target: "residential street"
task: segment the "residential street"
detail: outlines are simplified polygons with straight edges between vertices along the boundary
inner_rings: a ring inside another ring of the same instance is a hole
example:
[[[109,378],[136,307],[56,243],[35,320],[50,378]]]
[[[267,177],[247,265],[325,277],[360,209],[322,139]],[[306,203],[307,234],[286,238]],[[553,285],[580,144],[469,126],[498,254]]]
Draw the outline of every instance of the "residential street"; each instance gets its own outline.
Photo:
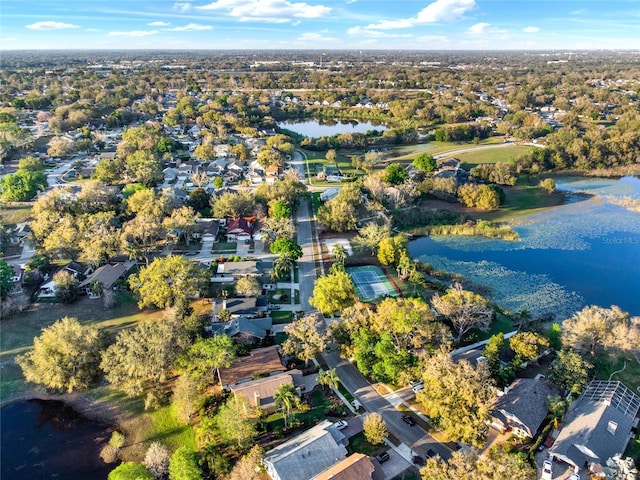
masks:
[[[382,415],[392,434],[423,457],[430,448],[447,460],[451,455],[451,450],[445,445],[438,442],[424,431],[419,425],[409,426],[401,420],[402,413],[376,391],[354,365],[343,359],[334,351],[322,353],[325,363],[331,368],[335,368],[343,384],[368,412],[377,412]],[[302,247],[303,257],[298,261],[301,311],[311,311],[308,300],[311,295],[316,277],[314,250],[314,240],[308,202],[302,201],[298,205],[297,216],[298,244]],[[299,152],[295,152],[291,163],[303,173],[304,166]]]

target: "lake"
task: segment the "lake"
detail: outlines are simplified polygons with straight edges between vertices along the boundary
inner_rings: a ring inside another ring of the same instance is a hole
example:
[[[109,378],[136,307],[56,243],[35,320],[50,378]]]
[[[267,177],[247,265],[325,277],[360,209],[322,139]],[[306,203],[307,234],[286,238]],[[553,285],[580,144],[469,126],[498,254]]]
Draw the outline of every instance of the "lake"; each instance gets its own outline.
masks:
[[[1,442],[0,479],[5,480],[29,480],[57,478],[67,480],[106,480],[114,465],[105,464],[99,456],[100,450],[109,440],[112,429],[87,419],[62,401],[34,400],[18,401],[5,406],[0,411],[0,423],[2,427],[0,433]]]
[[[286,129],[307,137],[316,138],[346,133],[365,133],[371,130],[384,131],[389,129],[386,126],[367,122],[362,122],[354,120],[339,120],[323,119],[319,120],[313,119],[290,119],[276,123],[279,128]]]
[[[640,179],[633,177],[618,179],[563,178],[556,181],[558,189],[567,192],[568,203],[523,218],[514,228],[520,234],[521,242],[511,242],[474,237],[423,237],[409,243],[409,249],[411,256],[440,270],[459,274],[475,283],[489,287],[491,300],[513,312],[526,309],[535,317],[550,314],[561,321],[587,305],[611,306],[616,305],[633,315],[640,315],[640,214],[618,204],[623,201],[631,203],[640,202]]]

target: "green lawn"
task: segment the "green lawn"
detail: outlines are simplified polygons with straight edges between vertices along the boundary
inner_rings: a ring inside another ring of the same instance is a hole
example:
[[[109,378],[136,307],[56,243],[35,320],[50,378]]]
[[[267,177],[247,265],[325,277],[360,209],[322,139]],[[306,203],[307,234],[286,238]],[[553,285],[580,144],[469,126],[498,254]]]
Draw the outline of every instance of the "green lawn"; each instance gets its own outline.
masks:
[[[145,441],[149,444],[153,442],[160,442],[172,451],[181,446],[185,446],[195,449],[196,445],[193,428],[178,421],[175,414],[173,406],[169,405],[158,409],[149,413],[151,423],[149,428],[145,432]]]
[[[478,211],[477,216],[480,218],[496,222],[513,222],[519,215],[532,213],[537,210],[559,205],[563,202],[564,196],[560,193],[547,193],[535,184],[527,182],[523,179],[518,179],[519,184],[512,187],[504,187],[505,197],[505,204],[495,211],[483,213]]]
[[[237,242],[219,242],[213,244],[212,249],[212,253],[236,253],[237,247]]]
[[[0,335],[0,365],[2,369],[2,374],[0,382],[0,399],[4,400],[20,395],[29,387],[24,382],[21,372],[14,360],[16,355],[23,353],[33,344],[33,338],[39,335],[42,329],[49,326],[64,316],[76,317],[82,324],[91,324],[98,327],[113,338],[121,329],[128,328],[145,319],[156,319],[162,317],[163,312],[146,310],[140,312],[130,292],[120,292],[115,307],[108,309],[104,309],[100,300],[90,300],[85,296],[72,305],[65,305],[54,303],[43,304],[38,308],[15,314],[2,320],[2,335]]]
[[[436,155],[466,148],[473,148],[477,146],[501,144],[505,141],[502,137],[491,137],[481,141],[477,144],[471,143],[439,142],[434,141],[424,144],[418,144],[398,147],[394,147],[390,153],[389,160],[394,161],[411,161],[417,156],[425,151],[432,155]]]
[[[293,322],[293,312],[287,311],[280,311],[276,310],[272,311],[270,315],[275,325],[280,324],[287,324]]]
[[[6,224],[10,225],[15,224],[26,221],[29,217],[31,212],[31,205],[19,204],[2,204],[0,207],[0,218],[2,218]]]
[[[483,149],[476,152],[469,152],[457,154],[456,158],[460,159],[462,168],[469,170],[479,164],[505,162],[509,162],[514,161],[516,157],[532,149],[533,147],[522,145],[518,145],[514,144],[514,145],[492,149]]]
[[[354,453],[360,453],[364,454],[368,456],[374,456],[378,454],[387,449],[386,445],[374,445],[367,441],[364,435],[364,432],[361,432],[356,435],[350,438],[347,446],[347,450],[350,455]]]

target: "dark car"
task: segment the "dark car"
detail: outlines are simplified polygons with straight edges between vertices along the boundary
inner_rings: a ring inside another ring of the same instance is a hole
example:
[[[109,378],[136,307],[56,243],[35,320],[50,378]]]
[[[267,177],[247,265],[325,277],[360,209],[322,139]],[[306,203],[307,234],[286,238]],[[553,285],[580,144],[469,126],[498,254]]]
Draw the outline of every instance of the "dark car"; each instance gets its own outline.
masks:
[[[375,457],[376,459],[379,463],[383,463],[389,460],[389,456],[388,452],[385,451]]]
[[[436,456],[436,452],[432,449],[429,449],[426,454],[426,458],[428,459],[432,458]]]
[[[402,421],[403,421],[408,424],[408,425],[413,426],[417,423],[416,422],[411,416],[407,415],[402,415]]]

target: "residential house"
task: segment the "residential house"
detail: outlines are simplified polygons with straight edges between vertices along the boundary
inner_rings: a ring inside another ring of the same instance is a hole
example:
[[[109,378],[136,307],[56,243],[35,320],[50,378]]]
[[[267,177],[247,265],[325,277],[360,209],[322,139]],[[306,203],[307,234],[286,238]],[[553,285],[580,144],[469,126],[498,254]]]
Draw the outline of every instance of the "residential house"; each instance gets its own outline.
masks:
[[[210,239],[216,241],[218,236],[220,225],[219,221],[215,219],[209,218],[197,218],[196,221],[196,227],[194,232],[192,236],[195,240],[201,239],[205,240]]]
[[[265,453],[263,463],[272,480],[310,480],[335,464],[343,460],[347,455],[347,448],[343,445],[344,435],[336,429],[330,421],[326,420],[319,424],[273,449]]]
[[[216,274],[223,277],[228,276],[234,277],[235,280],[245,276],[249,276],[256,277],[261,276],[264,272],[261,261],[242,261],[240,262],[222,262],[218,264]]]
[[[242,316],[238,316],[227,322],[215,322],[209,326],[207,330],[217,334],[223,334],[229,336],[238,343],[253,345],[260,344],[267,336],[271,335],[272,325],[272,321],[271,317],[256,318],[252,319]]]
[[[294,375],[302,376],[301,370],[292,370],[282,373],[277,373],[269,376],[246,382],[240,383],[230,387],[230,390],[236,395],[241,394],[245,396],[253,407],[258,407],[265,411],[270,413],[276,410],[275,397],[275,392],[283,385],[295,385]]]
[[[353,454],[314,477],[313,480],[364,480],[368,479],[377,480],[383,480],[385,477],[384,473],[377,462],[374,461],[369,457],[361,453],[353,453]]]
[[[624,452],[631,438],[630,434],[640,407],[640,397],[619,381],[592,381],[587,386],[584,392],[571,406],[566,416],[565,424],[549,452],[550,457],[572,465],[576,470],[587,464],[596,470],[604,466],[609,458]]]
[[[221,311],[226,310],[230,313],[232,318],[243,316],[249,318],[262,317],[267,316],[263,314],[267,311],[267,302],[266,297],[244,297],[240,298],[231,298],[220,301],[214,299],[212,303],[212,314],[214,319],[218,318]]]
[[[10,282],[11,284],[8,290],[10,295],[20,295],[23,291],[24,267],[21,265],[12,264],[13,273]]]
[[[248,356],[238,357],[230,367],[219,369],[220,376],[222,384],[225,388],[243,381],[250,381],[254,375],[269,375],[275,372],[283,372],[286,370],[282,362],[278,351],[279,347],[275,345],[268,347],[253,349]]]
[[[93,270],[92,268],[78,262],[72,261],[57,270],[54,274],[62,271],[66,271],[70,273],[81,283]],[[49,279],[45,276],[45,282],[39,287],[37,296],[40,298],[54,298],[56,294],[55,286],[53,278]]]
[[[109,290],[113,289],[117,281],[124,276],[128,269],[124,263],[117,263],[115,264],[107,264],[98,268],[83,281],[80,283],[79,287],[85,289],[87,294],[88,295],[93,298],[99,298],[101,295],[100,290]],[[102,285],[100,289],[95,288],[96,284]]]
[[[546,382],[541,375],[533,379],[518,378],[509,386],[507,392],[497,400],[492,417],[492,426],[503,433],[510,429],[514,435],[527,438],[534,438],[548,413],[547,401],[550,396],[557,395],[557,391]]]

